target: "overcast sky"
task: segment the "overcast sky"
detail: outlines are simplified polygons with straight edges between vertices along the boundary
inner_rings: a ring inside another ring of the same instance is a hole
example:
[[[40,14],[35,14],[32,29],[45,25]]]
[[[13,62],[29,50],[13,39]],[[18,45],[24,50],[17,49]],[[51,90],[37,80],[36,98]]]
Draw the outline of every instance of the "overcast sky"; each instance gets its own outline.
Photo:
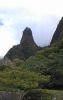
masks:
[[[26,27],[30,27],[32,30],[35,42],[39,45],[41,46],[48,45],[50,42],[56,27],[57,27],[57,25],[59,21],[63,15],[63,0],[0,0],[0,56],[4,56],[9,49],[14,45],[19,43],[22,36],[22,32],[25,28]]]

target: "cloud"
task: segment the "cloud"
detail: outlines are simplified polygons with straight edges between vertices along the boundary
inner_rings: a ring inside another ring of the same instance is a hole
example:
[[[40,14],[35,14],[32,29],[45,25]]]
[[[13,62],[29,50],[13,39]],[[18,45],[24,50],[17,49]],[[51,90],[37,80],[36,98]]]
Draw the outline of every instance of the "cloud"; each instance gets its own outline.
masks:
[[[54,15],[58,16],[56,15],[61,16],[63,15],[62,13],[63,7],[63,0],[3,0],[1,1],[0,2],[0,9],[4,11],[4,10],[8,10],[9,11],[9,9],[13,10],[14,8],[16,13],[17,9],[19,12],[21,9],[25,9],[32,13],[36,16],[41,17],[43,15],[52,15],[50,14]],[[11,12],[7,12],[9,13]]]
[[[13,37],[14,33],[12,31],[11,25],[11,21],[10,20],[6,20],[8,21],[3,20],[4,24],[3,25],[0,29],[0,56],[4,56],[9,49],[9,48],[13,47],[11,46],[16,44],[16,43],[15,39]]]

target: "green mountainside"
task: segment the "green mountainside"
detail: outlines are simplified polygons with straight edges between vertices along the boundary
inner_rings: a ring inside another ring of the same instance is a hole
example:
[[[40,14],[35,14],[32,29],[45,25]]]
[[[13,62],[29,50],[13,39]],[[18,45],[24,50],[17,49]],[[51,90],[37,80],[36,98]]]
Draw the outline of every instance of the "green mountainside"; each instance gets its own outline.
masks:
[[[63,38],[62,36],[63,32],[63,28],[61,28],[63,25],[63,17],[58,25],[56,30],[53,36],[51,43],[51,45],[47,47],[41,48],[39,48],[41,50],[38,50],[38,48],[35,54],[34,52],[34,55],[28,56],[29,57],[25,60],[24,60],[17,56],[18,57],[13,56],[15,57],[11,60],[5,57],[5,59],[0,60],[0,91],[11,91],[16,92],[20,91],[21,93],[22,89],[26,93],[23,98],[23,100],[63,100]],[[31,47],[31,49],[34,45],[34,50],[33,48],[34,51],[36,47],[37,48],[36,43],[35,46],[34,43],[34,41]],[[22,46],[22,42],[24,43],[23,41],[27,41],[26,40],[22,38],[21,46]],[[59,34],[59,35],[57,38],[56,35]],[[25,49],[30,51],[30,49],[26,49],[25,47]],[[12,54],[11,56],[13,57]],[[59,30],[61,31],[58,31]]]

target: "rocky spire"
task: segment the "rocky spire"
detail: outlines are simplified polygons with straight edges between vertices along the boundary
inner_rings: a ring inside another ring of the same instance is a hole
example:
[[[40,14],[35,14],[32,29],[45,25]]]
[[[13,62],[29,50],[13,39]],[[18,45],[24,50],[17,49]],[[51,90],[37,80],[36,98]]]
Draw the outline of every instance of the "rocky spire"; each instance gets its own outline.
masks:
[[[40,47],[38,47],[35,43],[33,38],[31,29],[30,28],[26,28],[23,32],[23,35],[19,45],[13,46],[7,53],[4,58],[14,59],[15,58],[23,59],[24,60],[35,54],[38,49],[40,49]]]
[[[20,44],[22,46],[28,46],[35,45],[36,47],[36,45],[33,38],[31,29],[27,27],[26,27],[24,31],[23,30],[23,34]]]

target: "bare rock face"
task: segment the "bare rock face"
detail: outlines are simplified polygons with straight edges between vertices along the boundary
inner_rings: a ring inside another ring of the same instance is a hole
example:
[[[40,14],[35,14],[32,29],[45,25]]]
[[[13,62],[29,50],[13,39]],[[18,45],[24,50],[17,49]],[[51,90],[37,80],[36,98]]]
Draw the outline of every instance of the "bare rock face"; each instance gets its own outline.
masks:
[[[26,42],[26,46],[27,45],[33,44],[34,46],[35,43],[33,39],[32,32],[30,28],[26,28],[23,32],[23,35],[20,43],[23,47]]]
[[[55,32],[54,33],[51,43],[57,42],[63,38],[63,17],[62,17],[57,27]]]
[[[13,46],[7,53],[4,58],[8,58],[12,60],[12,59],[17,58],[24,60],[25,60],[36,53],[37,50],[41,48],[39,47],[35,44],[35,43],[33,38],[31,29],[30,28],[26,28],[23,32],[23,35],[19,45]]]

